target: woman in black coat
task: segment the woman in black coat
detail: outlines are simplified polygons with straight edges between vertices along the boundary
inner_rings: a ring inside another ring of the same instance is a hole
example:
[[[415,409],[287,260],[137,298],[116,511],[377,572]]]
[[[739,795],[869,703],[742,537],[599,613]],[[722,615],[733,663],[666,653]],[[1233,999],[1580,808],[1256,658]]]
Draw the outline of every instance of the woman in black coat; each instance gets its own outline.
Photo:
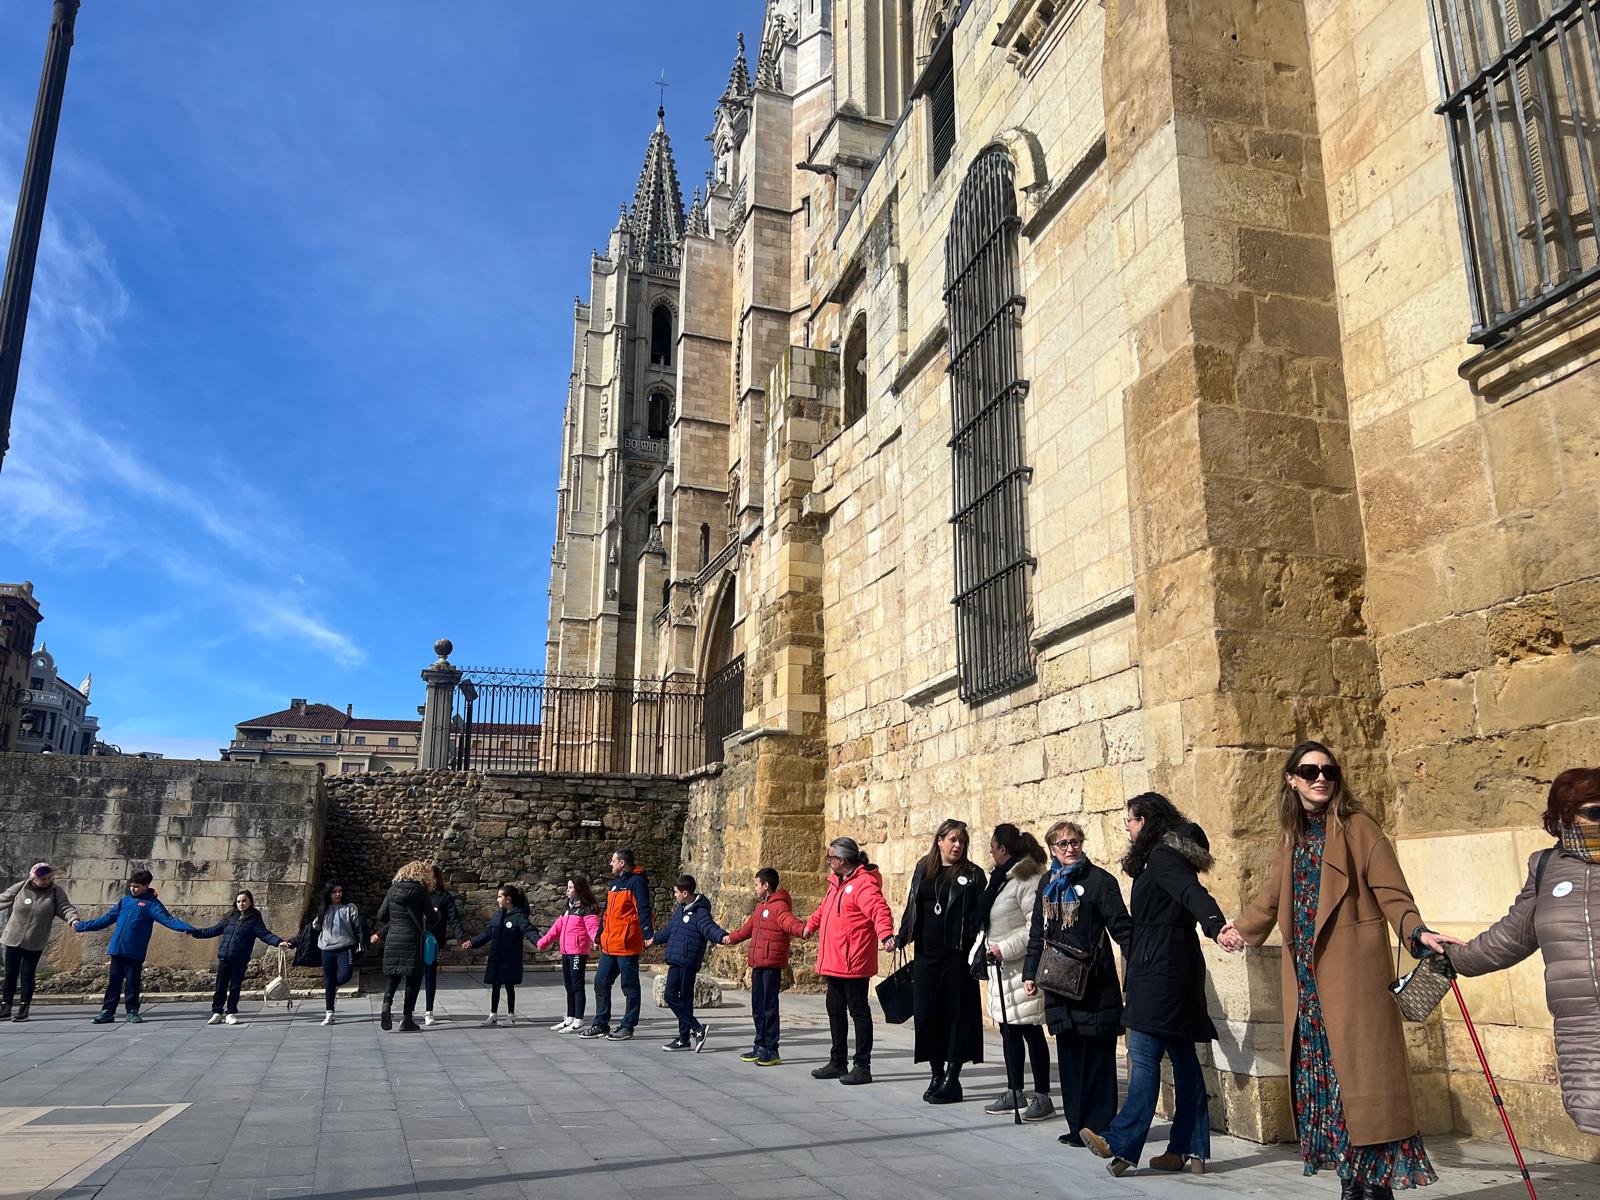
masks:
[[[432,867],[432,883],[429,898],[429,910],[426,932],[435,939],[436,951],[440,951],[451,941],[458,941],[466,937],[456,899],[446,888],[442,868],[435,863]],[[433,962],[425,962],[423,983],[424,1025],[431,1026],[434,1022],[433,1010],[437,989],[438,957],[436,952]]]
[[[383,942],[383,968],[386,984],[380,1023],[384,1030],[392,1029],[392,1004],[396,991],[404,984],[403,1016],[400,1029],[405,1032],[418,1031],[414,1012],[422,982],[424,962],[423,942],[429,910],[429,891],[432,881],[432,864],[414,860],[399,869],[378,911],[371,943]]]
[[[1111,1159],[1107,1170],[1119,1177],[1139,1161],[1152,1122],[1160,1087],[1161,1057],[1171,1058],[1176,1101],[1167,1151],[1151,1159],[1153,1169],[1203,1174],[1210,1149],[1207,1098],[1195,1044],[1216,1039],[1216,1032],[1207,1011],[1204,963],[1195,924],[1231,953],[1243,947],[1242,936],[1227,926],[1227,919],[1198,878],[1213,865],[1206,835],[1162,795],[1146,792],[1129,801],[1124,820],[1131,844],[1121,864],[1133,881],[1131,896],[1132,935],[1126,970],[1126,1004],[1122,1021],[1128,1030],[1129,1084],[1123,1107],[1103,1133],[1086,1126],[1079,1131],[1083,1141],[1098,1156]]]
[[[971,959],[983,922],[981,906],[986,886],[985,873],[968,858],[969,836],[965,823],[947,819],[939,827],[930,850],[916,867],[895,947],[917,946],[913,991],[914,1061],[930,1063],[931,1081],[922,1098],[929,1103],[954,1103],[963,1099],[959,1073],[963,1064],[983,1062],[982,1012],[977,979],[972,974]]]
[[[503,987],[507,1002],[507,1025],[515,1025],[515,986],[521,983],[524,976],[523,939],[536,944],[538,935],[529,918],[529,906],[525,894],[517,886],[505,884],[497,892],[497,910],[479,936],[460,942],[462,950],[488,946],[489,950],[484,969],[484,982],[491,987],[491,1010],[482,1023],[485,1027],[497,1025],[500,996]]]
[[[1096,1130],[1109,1126],[1117,1108],[1116,1045],[1122,1030],[1122,993],[1110,944],[1114,940],[1127,955],[1134,926],[1115,878],[1087,857],[1083,828],[1071,821],[1058,821],[1045,836],[1053,860],[1051,872],[1037,892],[1023,972],[1024,990],[1031,995],[1037,990],[1036,977],[1046,942],[1074,948],[1093,957],[1083,997],[1074,999],[1045,990],[1046,1025],[1056,1039],[1067,1133],[1057,1139],[1065,1145],[1084,1146],[1079,1131],[1085,1126]]]

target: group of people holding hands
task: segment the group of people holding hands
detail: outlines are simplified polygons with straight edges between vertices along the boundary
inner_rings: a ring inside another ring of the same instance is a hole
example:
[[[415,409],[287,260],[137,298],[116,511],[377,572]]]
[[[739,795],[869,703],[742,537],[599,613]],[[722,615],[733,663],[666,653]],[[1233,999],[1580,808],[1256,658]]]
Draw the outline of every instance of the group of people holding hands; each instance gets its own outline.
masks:
[[[898,924],[884,895],[881,872],[850,837],[827,846],[828,884],[822,903],[802,922],[774,868],[755,873],[753,911],[732,933],[719,925],[691,875],[676,879],[672,915],[656,927],[648,881],[628,848],[615,850],[603,901],[580,875],[566,880],[566,908],[541,932],[519,887],[503,885],[484,930],[469,938],[438,866],[414,861],[398,870],[370,929],[337,882],[326,887],[320,912],[294,940],[271,933],[247,890],[224,921],[198,929],[168,913],[141,870],[122,899],[95,920],[83,921],[45,862],[0,896],[5,975],[0,1019],[27,1020],[37,961],[57,918],[81,934],[111,926],[111,978],[97,1023],[112,1022],[121,995],[131,1023],[139,1020],[140,971],[154,924],[219,943],[212,1023],[233,1022],[254,942],[294,947],[296,964],[323,968],[326,1024],[335,1023],[336,995],[368,947],[382,943],[382,1028],[392,1029],[394,997],[402,995],[401,1031],[414,1031],[417,1000],[432,1025],[440,946],[481,949],[492,1003],[483,1024],[514,1023],[525,941],[560,951],[567,1012],[553,1031],[616,1041],[632,1039],[641,1014],[640,957],[648,946],[666,949],[666,1000],[679,1026],[663,1051],[701,1051],[708,1035],[694,1008],[695,983],[709,946],[748,943],[754,1040],[742,1062],[781,1065],[779,993],[793,938],[817,939],[816,972],[825,984],[831,1051],[811,1076],[855,1086],[872,1082],[873,1018],[868,992],[882,952],[915,949],[910,986],[915,1061],[928,1065],[927,1103],[962,1102],[962,1067],[984,1060],[982,990],[1000,1028],[1007,1086],[983,1111],[1036,1122],[1054,1117],[1048,1033],[1054,1037],[1066,1145],[1087,1148],[1118,1178],[1141,1162],[1157,1105],[1163,1057],[1171,1062],[1175,1107],[1165,1150],[1148,1159],[1152,1170],[1203,1173],[1210,1156],[1210,1122],[1198,1048],[1218,1035],[1208,1012],[1202,934],[1231,954],[1281,933],[1284,1019],[1293,1107],[1305,1173],[1336,1172],[1343,1200],[1377,1200],[1436,1179],[1416,1119],[1399,1010],[1391,999],[1393,933],[1416,959],[1438,955],[1463,976],[1502,970],[1543,949],[1564,1103],[1579,1128],[1600,1134],[1600,977],[1595,974],[1600,913],[1600,769],[1564,770],[1550,788],[1543,826],[1558,842],[1530,858],[1527,882],[1502,920],[1468,943],[1430,929],[1421,916],[1388,837],[1360,805],[1332,750],[1309,740],[1291,750],[1281,774],[1278,847],[1265,888],[1231,920],[1201,881],[1213,864],[1206,832],[1157,792],[1132,797],[1122,813],[1127,843],[1116,866],[1132,882],[1126,898],[1113,873],[1092,857],[1083,826],[1063,819],[1038,838],[1008,822],[992,829],[981,868],[963,821],[943,821],[914,870]],[[1116,1044],[1126,1034],[1128,1089],[1118,1105]],[[594,1018],[586,1018],[588,957],[597,950]],[[613,1026],[611,990],[620,981],[625,1002]]]

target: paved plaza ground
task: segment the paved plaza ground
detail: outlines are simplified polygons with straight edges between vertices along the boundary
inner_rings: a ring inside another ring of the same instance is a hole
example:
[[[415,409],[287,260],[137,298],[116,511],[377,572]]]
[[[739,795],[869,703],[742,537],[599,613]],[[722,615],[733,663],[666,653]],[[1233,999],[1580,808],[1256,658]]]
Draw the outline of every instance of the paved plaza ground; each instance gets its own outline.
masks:
[[[910,1027],[878,1027],[877,1084],[857,1089],[811,1079],[808,1071],[826,1057],[827,1033],[820,997],[785,995],[784,1066],[762,1069],[737,1060],[750,1041],[746,995],[734,992],[706,1018],[712,1034],[702,1055],[661,1053],[673,1031],[668,1014],[647,1004],[639,1036],[630,1043],[587,1041],[546,1031],[564,1010],[558,976],[535,971],[518,999],[528,1023],[512,1029],[479,1027],[488,994],[466,975],[448,976],[439,999],[443,1022],[420,1034],[382,1033],[374,996],[341,1002],[341,1023],[323,1029],[319,1002],[289,1013],[249,1002],[241,1025],[208,1027],[205,1004],[148,1003],[142,1026],[89,1024],[93,1009],[40,1005],[27,1025],[0,1024],[0,1200],[292,1200],[312,1196],[354,1200],[763,1200],[811,1196],[880,1200],[1049,1196],[1071,1200],[1269,1196],[1336,1197],[1333,1178],[1303,1179],[1292,1150],[1215,1137],[1213,1174],[1171,1177],[1144,1170],[1116,1181],[1089,1152],[1058,1146],[1059,1121],[1019,1127],[979,1111],[1000,1087],[998,1039],[990,1033],[989,1065],[969,1070],[968,1102],[941,1108],[919,1102],[925,1074],[910,1061]],[[1527,1195],[1504,1146],[1437,1138],[1429,1144],[1442,1181],[1424,1196],[1514,1200]],[[1529,1158],[1541,1200],[1591,1200],[1600,1193],[1600,1167],[1534,1154]],[[1164,1126],[1157,1125],[1151,1152],[1164,1148]]]

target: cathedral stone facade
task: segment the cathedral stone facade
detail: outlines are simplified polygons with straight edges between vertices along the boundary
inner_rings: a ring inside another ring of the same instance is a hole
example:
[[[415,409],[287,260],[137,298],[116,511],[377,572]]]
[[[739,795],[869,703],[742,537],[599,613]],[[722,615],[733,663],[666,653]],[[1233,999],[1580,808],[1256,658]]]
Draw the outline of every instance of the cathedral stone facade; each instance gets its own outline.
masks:
[[[1120,856],[1125,798],[1155,787],[1206,825],[1219,858],[1209,883],[1229,913],[1255,895],[1273,853],[1278,768],[1289,745],[1312,736],[1338,747],[1360,796],[1392,833],[1428,921],[1470,934],[1500,914],[1520,887],[1550,778],[1591,758],[1600,726],[1600,427],[1593,152],[1550,107],[1595,111],[1594,79],[1559,75],[1586,45],[1548,43],[1546,107],[1519,108],[1522,154],[1496,157],[1477,134],[1490,91],[1507,112],[1506,56],[1546,53],[1511,41],[1462,58],[1430,26],[1505,0],[768,0],[751,57],[742,39],[710,128],[710,170],[685,213],[664,123],[651,136],[644,172],[577,309],[552,586],[549,670],[712,682],[741,667],[744,711],[717,767],[697,778],[685,835],[686,867],[731,904],[758,865],[777,865],[802,905],[819,892],[824,839],[847,833],[868,848],[897,895],[942,817],[968,820],[980,847],[994,822],[1082,821],[1099,862]],[[1274,950],[1212,961],[1214,1119],[1246,1137],[1292,1138]],[[1468,987],[1513,1115],[1536,1146],[1600,1161],[1600,1148],[1562,1116],[1537,961]],[[1414,1083],[1426,1132],[1499,1126],[1462,1027],[1449,1015],[1410,1031]]]

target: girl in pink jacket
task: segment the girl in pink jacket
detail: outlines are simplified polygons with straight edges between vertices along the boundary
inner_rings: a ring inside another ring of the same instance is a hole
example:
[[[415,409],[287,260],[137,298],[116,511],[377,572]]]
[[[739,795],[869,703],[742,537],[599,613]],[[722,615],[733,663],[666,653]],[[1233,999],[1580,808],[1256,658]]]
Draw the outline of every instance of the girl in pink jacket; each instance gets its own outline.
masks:
[[[563,979],[567,996],[567,1017],[550,1028],[557,1033],[573,1032],[583,1027],[586,1003],[586,972],[588,957],[599,931],[598,907],[587,879],[575,876],[566,881],[567,911],[553,923],[537,944],[541,951],[558,942],[562,960]]]

